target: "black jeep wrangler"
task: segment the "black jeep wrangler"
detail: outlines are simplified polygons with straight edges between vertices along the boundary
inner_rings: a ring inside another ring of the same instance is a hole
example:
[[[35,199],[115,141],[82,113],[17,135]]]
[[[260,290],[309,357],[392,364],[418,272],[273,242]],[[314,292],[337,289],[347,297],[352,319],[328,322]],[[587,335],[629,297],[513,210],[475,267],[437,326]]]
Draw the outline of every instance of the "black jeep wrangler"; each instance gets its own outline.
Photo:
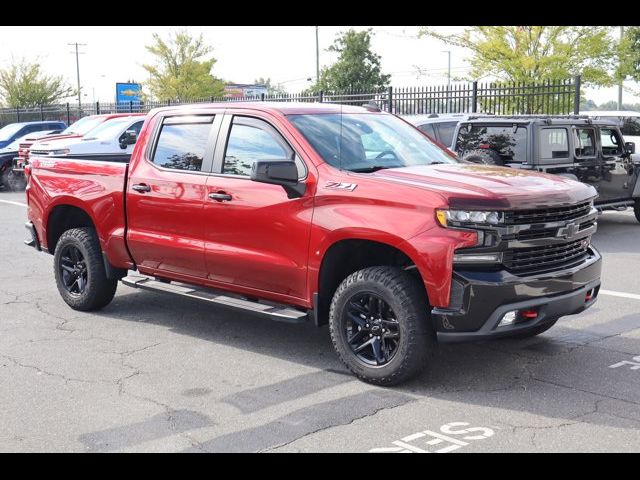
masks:
[[[634,159],[635,143],[625,142],[618,126],[610,120],[594,120],[585,116],[478,116],[459,123],[456,129],[454,149],[461,159],[477,163],[491,164],[538,171],[566,176],[594,186],[600,194],[594,205],[600,210],[624,210],[628,207],[634,207],[635,215],[640,223],[640,159]]]

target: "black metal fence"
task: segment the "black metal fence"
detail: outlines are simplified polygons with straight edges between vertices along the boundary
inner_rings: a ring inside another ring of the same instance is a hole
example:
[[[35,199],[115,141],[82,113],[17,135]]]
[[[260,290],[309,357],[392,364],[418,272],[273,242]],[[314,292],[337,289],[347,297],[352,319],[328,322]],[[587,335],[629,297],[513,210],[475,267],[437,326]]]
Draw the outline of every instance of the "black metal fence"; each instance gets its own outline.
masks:
[[[516,83],[457,83],[450,85],[395,88],[391,87],[377,91],[362,91],[350,90],[339,92],[303,92],[295,94],[269,95],[230,98],[212,97],[189,100],[135,102],[123,103],[102,103],[43,105],[32,107],[0,108],[0,126],[18,121],[61,120],[69,124],[86,115],[110,113],[145,113],[154,108],[179,104],[190,104],[221,101],[319,102],[358,105],[374,102],[382,109],[400,115],[460,113],[477,113],[501,115],[536,114],[579,114],[581,77],[577,76],[571,79],[552,82],[548,81],[530,84]]]

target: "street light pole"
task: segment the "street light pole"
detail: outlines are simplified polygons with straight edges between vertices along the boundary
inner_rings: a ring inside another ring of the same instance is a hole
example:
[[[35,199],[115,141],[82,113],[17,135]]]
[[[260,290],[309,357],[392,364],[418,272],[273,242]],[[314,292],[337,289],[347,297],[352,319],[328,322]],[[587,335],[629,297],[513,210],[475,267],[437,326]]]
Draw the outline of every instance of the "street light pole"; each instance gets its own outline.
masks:
[[[318,26],[315,26],[316,49],[316,84],[319,80],[319,47]]]
[[[79,110],[81,110],[81,87],[80,83],[79,60],[79,54],[83,53],[85,52],[79,52],[79,46],[86,46],[86,44],[81,44],[76,42],[74,43],[70,43],[67,45],[74,46],[75,46],[76,65],[77,71],[77,80],[78,98],[78,102]],[[73,53],[75,52],[70,52]]]
[[[451,52],[452,51],[449,50],[441,52],[446,53],[449,55],[448,56],[447,80],[447,113],[450,113],[451,107],[450,91],[451,83]]]

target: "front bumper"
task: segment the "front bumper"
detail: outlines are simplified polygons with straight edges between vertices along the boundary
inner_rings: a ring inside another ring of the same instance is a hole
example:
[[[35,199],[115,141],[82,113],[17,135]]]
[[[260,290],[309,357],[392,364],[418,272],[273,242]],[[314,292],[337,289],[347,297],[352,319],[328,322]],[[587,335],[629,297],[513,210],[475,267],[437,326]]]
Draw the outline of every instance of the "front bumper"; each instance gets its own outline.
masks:
[[[473,270],[454,270],[451,294],[450,308],[433,308],[432,317],[439,342],[461,342],[482,340],[507,336],[533,329],[538,326],[553,321],[562,316],[579,313],[589,307],[595,302],[600,287],[601,255],[591,246],[586,257],[579,265],[560,271],[528,276],[516,276],[504,270],[489,272]],[[539,313],[535,319],[519,321],[510,325],[498,327],[501,319],[508,311],[516,311],[534,308]],[[592,294],[590,299],[586,299],[588,292]]]

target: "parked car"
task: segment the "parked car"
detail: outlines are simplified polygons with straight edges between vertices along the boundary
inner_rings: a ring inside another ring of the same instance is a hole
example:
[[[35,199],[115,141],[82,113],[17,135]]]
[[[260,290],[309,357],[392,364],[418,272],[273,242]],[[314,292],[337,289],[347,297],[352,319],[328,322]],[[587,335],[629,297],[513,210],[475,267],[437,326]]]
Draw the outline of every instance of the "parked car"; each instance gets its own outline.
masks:
[[[22,122],[9,124],[0,129],[0,148],[4,148],[15,140],[28,134],[46,130],[64,130],[67,126],[64,122],[58,121],[37,121],[35,122]]]
[[[450,149],[453,149],[455,129],[459,122],[468,119],[469,115],[465,114],[430,114],[428,115],[406,116],[403,117],[431,138]]]
[[[83,311],[101,309],[113,299],[119,280],[132,287],[175,294],[281,321],[327,323],[336,353],[354,374],[368,382],[387,386],[408,379],[424,367],[436,341],[453,342],[537,335],[551,327],[559,317],[580,312],[594,304],[600,287],[601,255],[589,244],[596,229],[595,188],[567,178],[500,167],[462,163],[431,142],[424,134],[400,118],[376,109],[328,104],[260,102],[248,103],[230,102],[154,109],[147,117],[128,165],[81,158],[33,156],[27,170],[28,244],[53,254],[55,281],[61,296],[71,308]],[[367,154],[366,143],[383,150],[374,156]]]
[[[61,132],[56,131],[55,134],[45,136],[37,135],[29,135],[23,138],[18,150],[18,155],[14,160],[12,175],[19,181],[24,182],[24,167],[28,162],[31,146],[37,141],[47,141],[49,144],[54,141],[73,138],[79,138],[84,136],[104,122],[114,118],[127,117],[131,115],[130,113],[124,113],[112,114],[103,114],[86,116],[78,120]]]
[[[597,120],[584,116],[567,116],[561,117],[533,116],[495,117],[471,117],[457,126],[455,151],[463,160],[494,165],[503,165],[519,169],[533,170],[572,178],[594,187],[599,194],[594,204],[598,210],[624,210],[629,207],[634,207],[636,217],[640,222],[640,163],[631,156],[635,151],[635,143],[629,142],[625,143],[617,123],[610,120]]]
[[[582,113],[594,119],[603,120],[610,120],[616,122],[626,141],[634,142],[635,144],[640,146],[640,112],[632,111],[587,111]]]
[[[18,153],[20,143],[24,140],[25,136],[15,140],[11,143],[3,148],[0,149],[0,185],[6,190],[20,190],[24,188],[25,182],[24,177],[13,172],[14,159]],[[33,134],[29,134],[28,136],[42,136],[57,132],[55,129],[51,131],[44,131]]]
[[[88,155],[109,159],[113,161],[128,160],[143,123],[145,114],[132,114],[122,117],[113,118],[100,124],[82,137],[77,137],[39,141],[31,146],[31,155],[49,155],[56,156],[63,155],[72,157],[81,155],[84,159]]]

